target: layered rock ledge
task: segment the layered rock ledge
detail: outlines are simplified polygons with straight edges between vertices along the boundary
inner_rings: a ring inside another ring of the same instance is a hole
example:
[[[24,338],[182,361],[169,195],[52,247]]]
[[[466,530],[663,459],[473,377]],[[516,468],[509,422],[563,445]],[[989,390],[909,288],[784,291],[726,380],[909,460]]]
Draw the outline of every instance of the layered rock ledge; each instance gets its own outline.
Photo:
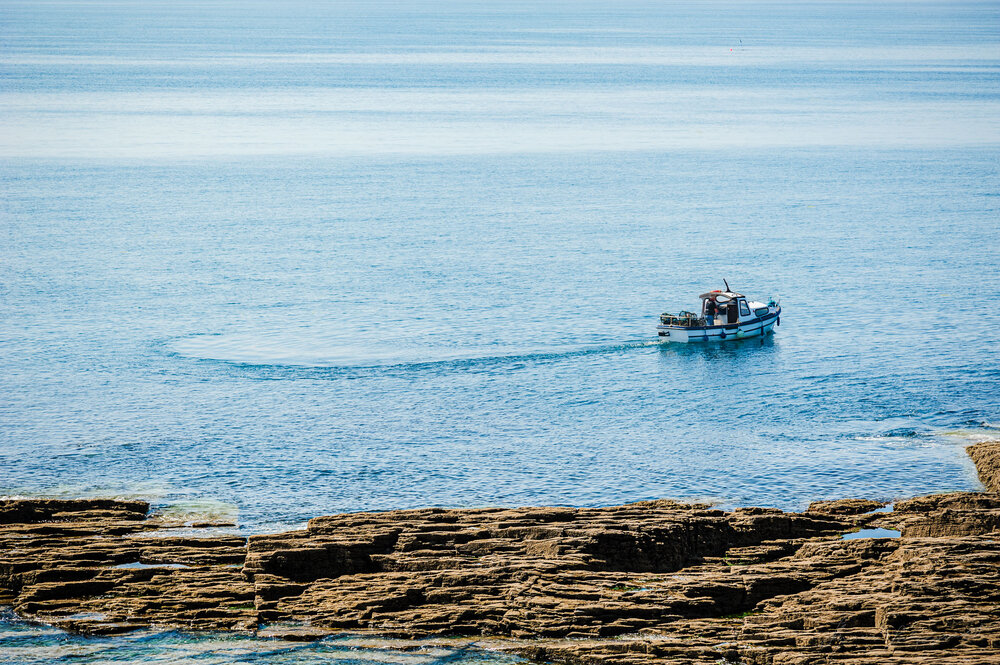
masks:
[[[180,530],[137,500],[8,500],[0,502],[0,604],[11,604],[20,616],[84,633],[111,634],[155,626],[192,630],[237,630],[308,639],[336,632],[404,637],[476,636],[540,662],[649,664],[742,663],[749,665],[790,665],[798,663],[1000,663],[1000,494],[991,492],[930,495],[896,503],[888,513],[881,502],[855,499],[815,503],[803,514],[756,508],[724,512],[707,506],[655,501],[608,508],[430,509],[337,515],[312,519],[305,530],[262,536],[213,535],[212,525]],[[970,450],[986,487],[997,477],[1000,442]],[[863,529],[896,529],[900,537],[860,537],[844,540],[843,534]]]

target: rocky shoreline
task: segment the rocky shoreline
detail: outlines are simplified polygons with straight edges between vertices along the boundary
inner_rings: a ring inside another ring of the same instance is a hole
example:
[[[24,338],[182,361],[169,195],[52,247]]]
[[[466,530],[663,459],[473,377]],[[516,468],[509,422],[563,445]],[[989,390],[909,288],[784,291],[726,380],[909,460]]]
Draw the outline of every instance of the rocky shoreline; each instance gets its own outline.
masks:
[[[704,505],[657,501],[604,508],[430,509],[337,515],[312,519],[305,530],[248,537],[217,534],[219,524],[180,525],[150,511],[146,502],[105,499],[75,500],[29,499],[0,501],[0,605],[11,605],[19,616],[85,634],[114,634],[149,628],[243,631],[287,639],[317,639],[333,633],[443,639],[472,635],[481,646],[515,652],[535,661],[581,664],[663,665],[737,663],[749,665],[929,663],[1000,664],[1000,442],[986,442],[968,448],[986,490],[919,497],[893,504],[855,499],[814,503],[802,514],[754,507],[725,512]],[[843,538],[858,529],[894,530],[900,537],[866,537]]]

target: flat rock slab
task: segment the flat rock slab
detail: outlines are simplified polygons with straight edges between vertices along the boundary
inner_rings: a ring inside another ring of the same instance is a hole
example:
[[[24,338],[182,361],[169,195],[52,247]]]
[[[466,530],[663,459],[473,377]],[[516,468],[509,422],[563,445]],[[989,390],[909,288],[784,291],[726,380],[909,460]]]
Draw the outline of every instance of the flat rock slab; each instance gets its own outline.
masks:
[[[1000,494],[956,493],[898,501],[891,512],[869,512],[881,502],[854,500],[816,504],[803,514],[754,507],[730,512],[660,500],[606,508],[430,509],[337,515],[312,519],[305,530],[263,536],[197,535],[199,528],[174,530],[139,501],[0,500],[0,603],[9,603],[22,616],[82,633],[111,634],[155,626],[191,630],[235,630],[306,641],[337,633],[412,638],[472,636],[483,643],[543,662],[639,664],[743,663],[747,665],[792,665],[800,663],[1000,663]],[[901,538],[842,540],[841,535],[866,526],[898,529]]]
[[[246,538],[235,536],[207,538],[162,536],[171,532],[147,517],[149,505],[143,502],[100,499],[71,501],[37,499],[0,501],[0,601],[12,604],[18,614],[77,632],[107,634],[126,632],[155,625],[191,630],[237,629],[252,630],[257,624],[253,587],[242,574],[246,553]]]
[[[996,493],[1000,491],[1000,441],[986,441],[965,448],[975,465],[980,479],[987,491]]]

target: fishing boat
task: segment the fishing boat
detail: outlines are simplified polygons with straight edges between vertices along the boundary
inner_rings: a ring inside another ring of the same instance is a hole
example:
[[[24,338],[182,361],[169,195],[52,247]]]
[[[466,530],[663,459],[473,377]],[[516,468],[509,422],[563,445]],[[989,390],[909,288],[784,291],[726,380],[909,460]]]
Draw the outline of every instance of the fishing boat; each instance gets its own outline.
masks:
[[[761,336],[771,333],[775,325],[780,325],[781,306],[773,297],[767,304],[750,300],[742,294],[732,291],[727,282],[725,290],[714,290],[700,295],[701,303],[700,313],[685,311],[675,314],[664,313],[660,317],[660,323],[657,327],[659,336],[671,342],[728,341]]]

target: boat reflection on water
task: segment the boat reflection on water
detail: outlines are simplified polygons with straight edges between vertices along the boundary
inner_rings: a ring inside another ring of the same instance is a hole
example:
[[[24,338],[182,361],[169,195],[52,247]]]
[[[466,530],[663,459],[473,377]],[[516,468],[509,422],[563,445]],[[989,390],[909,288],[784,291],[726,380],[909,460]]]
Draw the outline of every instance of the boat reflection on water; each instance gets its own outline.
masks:
[[[660,353],[665,357],[711,360],[745,360],[750,359],[759,360],[762,355],[772,355],[780,348],[773,335],[767,335],[735,339],[725,344],[681,344],[671,343],[667,340],[661,339],[661,343],[657,345]]]

